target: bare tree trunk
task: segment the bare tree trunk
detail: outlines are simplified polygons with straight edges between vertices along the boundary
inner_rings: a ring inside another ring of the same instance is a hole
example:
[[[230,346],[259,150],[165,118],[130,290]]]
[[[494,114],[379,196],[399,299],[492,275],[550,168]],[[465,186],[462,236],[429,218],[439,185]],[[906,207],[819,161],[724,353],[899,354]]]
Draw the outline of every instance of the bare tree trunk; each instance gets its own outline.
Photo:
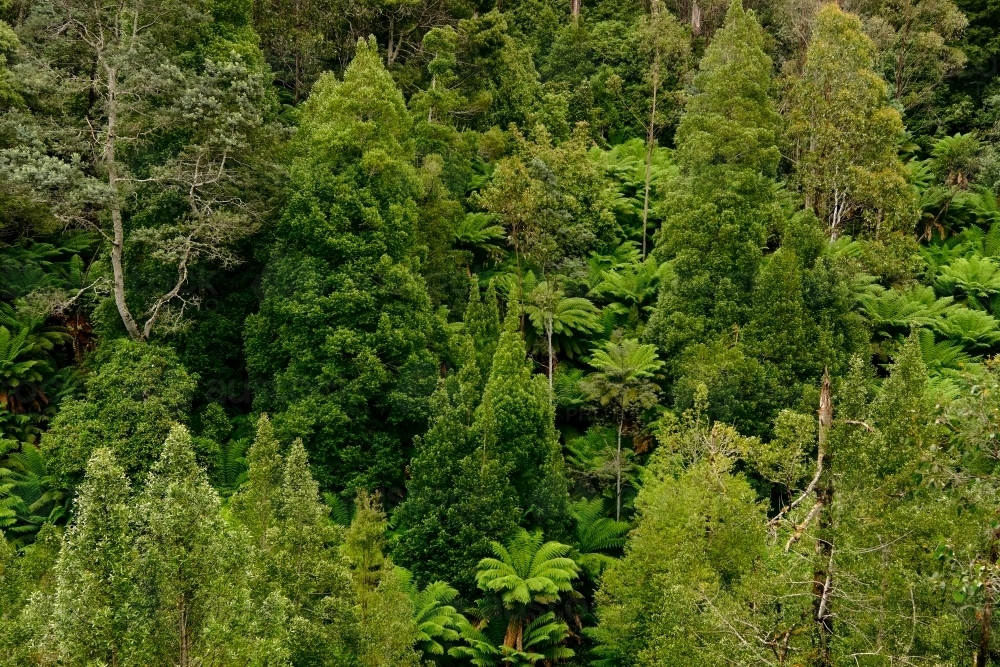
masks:
[[[552,343],[553,329],[553,316],[551,312],[548,314],[547,331],[548,353],[548,375],[550,395],[550,401],[553,393],[553,370],[554,366],[553,359],[553,347]]]
[[[581,9],[582,0],[571,0],[571,16],[574,23],[578,21]]]
[[[621,497],[622,463],[622,449],[621,444],[624,419],[624,411],[620,418],[618,430],[617,447],[616,474],[616,521],[620,521]]]
[[[651,166],[654,148],[659,80],[660,54],[658,44],[654,44],[651,78],[652,93],[651,110],[647,129],[646,154],[644,181],[644,196],[642,220],[642,260],[645,260],[647,252],[647,230],[651,181]],[[654,0],[651,6],[651,10],[655,17],[659,10],[659,0]]]
[[[104,157],[108,172],[108,182],[110,193],[110,206],[113,230],[111,261],[113,274],[113,294],[118,311],[129,334],[136,341],[142,340],[143,336],[128,308],[126,301],[122,258],[123,254],[124,236],[118,180],[118,166],[116,160],[115,143],[117,127],[117,94],[118,70],[104,63],[104,68],[108,77],[107,88],[108,120],[104,151]]]
[[[818,639],[818,652],[816,664],[822,667],[828,667],[832,665],[830,641],[833,633],[833,622],[829,607],[833,581],[833,544],[827,539],[832,525],[832,518],[830,512],[834,491],[830,465],[832,458],[827,446],[827,436],[833,420],[833,412],[829,373],[825,370],[821,386],[819,412],[818,445],[821,451],[825,452],[826,466],[824,478],[816,488],[816,501],[820,512],[813,579],[814,619],[817,625]]]

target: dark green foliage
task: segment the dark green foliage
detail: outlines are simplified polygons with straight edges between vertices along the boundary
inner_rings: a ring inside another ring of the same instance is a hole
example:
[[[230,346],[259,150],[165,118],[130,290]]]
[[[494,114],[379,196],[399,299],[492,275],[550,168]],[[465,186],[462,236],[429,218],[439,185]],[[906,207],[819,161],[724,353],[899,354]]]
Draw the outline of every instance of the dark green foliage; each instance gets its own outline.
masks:
[[[467,359],[458,374],[444,381],[431,399],[430,429],[417,441],[415,455],[410,465],[407,500],[394,512],[394,522],[400,536],[393,548],[398,557],[422,581],[442,580],[451,582],[467,593],[472,591],[475,564],[488,553],[490,541],[498,535],[509,535],[518,524],[522,510],[518,505],[519,500],[507,480],[508,469],[494,456],[490,456],[470,434],[474,411],[480,397],[478,370],[474,359]]]
[[[283,212],[264,283],[261,310],[246,321],[247,364],[258,387],[255,406],[273,411],[279,433],[303,438],[324,486],[342,489],[400,487],[407,446],[427,417],[426,402],[438,375],[435,356],[429,349],[440,329],[412,255],[418,181],[408,137],[411,122],[402,97],[379,60],[375,44],[360,41],[355,59],[341,82],[329,74],[319,82],[306,107],[297,143],[301,148],[291,170],[292,194]]]

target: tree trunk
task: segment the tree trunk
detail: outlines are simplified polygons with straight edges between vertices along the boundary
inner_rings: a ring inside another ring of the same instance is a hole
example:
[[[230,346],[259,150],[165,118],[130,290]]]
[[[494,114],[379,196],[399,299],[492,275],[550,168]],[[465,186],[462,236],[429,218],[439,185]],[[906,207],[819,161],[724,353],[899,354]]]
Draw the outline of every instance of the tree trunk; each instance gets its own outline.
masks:
[[[553,370],[554,366],[553,359],[553,347],[552,343],[553,329],[553,316],[550,312],[548,316],[547,329],[548,359],[548,375],[550,394],[550,401],[553,393]]]
[[[986,667],[990,663],[992,619],[992,608],[994,601],[994,592],[992,586],[988,584],[984,588],[984,600],[983,605],[976,615],[980,625],[980,630],[976,650],[973,656],[973,667]],[[1000,537],[1000,527],[991,531],[988,561],[994,567],[1000,556],[1000,546],[997,541]]]
[[[179,614],[178,624],[179,636],[179,658],[178,667],[189,667],[190,663],[190,635],[187,621],[188,609],[183,595],[179,597],[177,602]]]
[[[816,542],[816,559],[814,564],[813,585],[814,620],[817,625],[818,643],[818,652],[816,664],[822,667],[832,667],[830,642],[833,631],[832,615],[829,607],[833,581],[833,544],[827,539],[832,525],[832,519],[830,511],[834,493],[831,464],[832,458],[827,446],[827,436],[833,420],[833,412],[829,373],[825,370],[821,386],[819,412],[818,445],[821,451],[825,452],[826,466],[823,477],[816,488],[816,502],[819,507],[818,536]]]
[[[642,220],[642,260],[645,260],[647,252],[647,229],[651,183],[651,164],[653,155],[655,138],[657,102],[658,95],[660,55],[658,46],[654,44],[654,51],[651,76],[652,95],[650,116],[647,129],[646,156],[644,180],[644,196]],[[652,4],[654,15],[658,10],[658,2]]]
[[[110,208],[113,230],[113,235],[111,259],[113,275],[113,293],[116,306],[126,328],[133,340],[140,341],[143,337],[127,306],[126,299],[122,259],[123,255],[124,235],[119,191],[115,144],[117,125],[117,94],[118,70],[103,63],[108,78],[107,85],[107,96],[108,110],[107,129],[104,150],[104,157],[108,173],[108,182],[110,193]]]
[[[571,0],[571,16],[574,23],[578,21],[581,9],[582,0]]]
[[[617,445],[616,474],[616,521],[620,521],[621,497],[622,461],[622,451],[621,444],[624,419],[624,413],[620,418],[618,430]]]

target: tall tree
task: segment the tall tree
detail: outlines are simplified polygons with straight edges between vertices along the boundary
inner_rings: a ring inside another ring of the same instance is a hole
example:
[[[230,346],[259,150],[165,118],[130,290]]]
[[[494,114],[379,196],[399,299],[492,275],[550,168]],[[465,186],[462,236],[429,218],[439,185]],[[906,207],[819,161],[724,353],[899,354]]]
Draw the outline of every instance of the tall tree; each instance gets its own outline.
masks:
[[[359,41],[356,56],[340,82],[331,73],[319,80],[304,110],[291,169],[291,194],[276,229],[277,241],[265,274],[260,312],[248,319],[245,333],[248,369],[260,385],[255,405],[273,412],[276,431],[285,438],[302,437],[324,487],[400,489],[407,446],[426,419],[426,402],[435,385],[438,366],[430,348],[441,330],[416,267],[413,238],[419,182],[411,162],[410,119],[403,98],[380,60],[376,43]]]
[[[394,568],[391,560],[385,553],[385,533],[388,523],[378,497],[362,492],[357,497],[355,517],[346,533],[342,549],[352,570],[354,587],[357,596],[356,611],[360,627],[358,664],[362,667],[419,667],[421,658],[415,648],[419,632],[414,621],[413,602],[405,591],[406,578]]]
[[[678,353],[690,340],[710,338],[744,323],[749,314],[747,298],[761,262],[767,234],[779,224],[781,212],[774,195],[774,180],[780,155],[777,144],[780,121],[775,104],[769,95],[772,85],[772,64],[764,49],[764,37],[756,18],[736,0],[730,6],[724,27],[715,35],[700,64],[693,95],[676,133],[677,160],[682,176],[675,180],[663,204],[666,214],[654,249],[660,261],[671,260],[677,278],[661,285],[660,303],[645,333],[670,357]]]
[[[137,586],[145,594],[139,604],[150,620],[149,630],[142,640],[151,662],[166,662],[184,667],[219,661],[247,659],[259,648],[254,643],[260,636],[246,631],[253,616],[239,534],[228,529],[219,513],[220,503],[218,495],[210,486],[205,472],[198,467],[188,431],[181,425],[171,430],[135,507],[140,519],[137,545],[141,554],[137,574]]]
[[[616,481],[615,492],[616,521],[621,519],[622,477],[623,466],[622,451],[622,438],[628,419],[635,419],[641,412],[650,408],[657,403],[659,387],[654,381],[656,371],[664,364],[657,358],[655,346],[640,343],[636,340],[625,339],[607,342],[602,349],[595,350],[588,363],[596,369],[586,380],[583,386],[588,397],[610,411],[617,424],[617,446],[615,464]]]
[[[554,423],[554,408],[545,378],[532,375],[524,344],[517,326],[517,313],[510,311],[493,362],[490,377],[472,423],[472,439],[483,460],[495,459],[505,471],[522,509],[530,513],[535,521],[549,529],[567,530],[568,496],[563,460]]]
[[[489,553],[489,545],[498,535],[505,537],[513,532],[520,518],[519,499],[508,482],[506,469],[496,456],[485,456],[470,431],[475,410],[481,397],[480,374],[475,363],[482,350],[469,343],[466,347],[466,359],[458,373],[444,380],[431,400],[431,416],[428,431],[416,441],[415,454],[409,466],[410,476],[407,486],[407,498],[392,515],[400,533],[394,548],[399,561],[411,569],[421,581],[449,581],[467,595],[473,593],[476,564]]]
[[[66,224],[85,224],[100,234],[110,248],[111,296],[120,321],[133,340],[149,340],[156,328],[171,328],[196,301],[188,289],[192,268],[198,262],[211,262],[224,267],[240,262],[230,245],[256,228],[252,212],[253,170],[247,168],[260,151],[270,105],[263,79],[262,59],[252,32],[247,31],[249,4],[227,5],[166,0],[135,0],[114,5],[92,5],[74,0],[59,0],[43,11],[32,12],[25,31],[43,65],[66,85],[44,90],[52,117],[40,113],[29,131],[35,136],[3,163],[6,178],[33,186],[33,193]],[[88,101],[79,107],[62,103],[78,95]],[[85,140],[79,145],[65,126],[75,128]],[[39,148],[49,144],[52,156]]]
[[[352,665],[357,658],[359,635],[358,620],[353,607],[356,600],[347,563],[339,549],[343,536],[343,530],[329,519],[329,508],[321,500],[318,486],[309,469],[306,453],[300,440],[295,440],[285,458],[275,524],[272,530],[273,548],[269,569],[282,594],[290,602],[288,646],[293,664],[320,661],[325,665]]]
[[[107,448],[99,448],[90,458],[84,480],[78,490],[74,524],[67,530],[55,572],[57,583],[54,604],[55,614],[51,628],[57,653],[67,662],[82,664],[93,662],[117,665],[133,660],[134,640],[141,635],[146,623],[135,603],[136,592],[133,586],[136,565],[134,523],[131,514],[131,488],[124,472]]]
[[[796,165],[795,180],[806,201],[827,224],[831,239],[843,233],[864,233],[874,237],[894,231],[910,232],[916,220],[915,200],[896,150],[904,131],[900,113],[889,105],[887,85],[875,71],[874,48],[870,39],[863,33],[860,19],[829,3],[818,14],[801,75],[792,80],[788,132],[793,145],[793,158]]]

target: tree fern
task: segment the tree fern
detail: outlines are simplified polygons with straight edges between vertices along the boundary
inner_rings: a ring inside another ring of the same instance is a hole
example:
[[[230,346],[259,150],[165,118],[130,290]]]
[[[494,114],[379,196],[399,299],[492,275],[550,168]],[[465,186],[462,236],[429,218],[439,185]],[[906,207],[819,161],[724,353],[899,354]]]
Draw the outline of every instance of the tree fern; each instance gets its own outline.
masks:
[[[954,307],[952,297],[938,298],[931,287],[919,287],[908,291],[882,290],[874,293],[870,292],[861,296],[859,309],[878,335],[888,338],[896,338],[907,334],[912,326],[923,327],[932,326]]]
[[[959,344],[967,351],[978,354],[985,353],[1000,342],[1000,322],[986,312],[964,308],[951,309],[946,317],[935,322],[934,329],[944,337]]]
[[[246,438],[230,440],[220,445],[212,469],[213,484],[221,491],[224,496],[229,495],[247,480],[248,465],[246,455],[251,443],[250,439]]]
[[[467,213],[454,230],[454,241],[458,246],[483,252],[488,258],[496,260],[502,257],[505,252],[502,243],[505,236],[504,228],[500,225],[496,224],[493,216],[486,213]]]
[[[941,268],[934,285],[939,294],[953,296],[957,299],[964,299],[970,307],[982,310],[987,308],[991,298],[1000,294],[1000,265],[986,257],[973,256],[960,258]]]
[[[949,340],[936,342],[934,332],[925,328],[918,331],[918,336],[921,355],[923,362],[931,374],[940,373],[946,369],[952,369],[959,370],[967,368],[975,363],[972,358],[960,344]]]
[[[449,605],[457,596],[459,592],[446,583],[438,581],[429,584],[421,590],[416,587],[408,570],[397,568],[402,585],[412,601],[414,609],[413,621],[417,629],[417,643],[424,655],[437,656],[445,655],[446,649],[445,644],[458,640],[464,619],[454,606]]]
[[[596,582],[606,567],[616,560],[606,552],[620,550],[625,545],[625,537],[630,527],[625,523],[616,521],[605,516],[604,502],[599,497],[591,500],[583,499],[572,504],[571,513],[576,524],[574,546],[577,552],[575,559],[583,570]]]

